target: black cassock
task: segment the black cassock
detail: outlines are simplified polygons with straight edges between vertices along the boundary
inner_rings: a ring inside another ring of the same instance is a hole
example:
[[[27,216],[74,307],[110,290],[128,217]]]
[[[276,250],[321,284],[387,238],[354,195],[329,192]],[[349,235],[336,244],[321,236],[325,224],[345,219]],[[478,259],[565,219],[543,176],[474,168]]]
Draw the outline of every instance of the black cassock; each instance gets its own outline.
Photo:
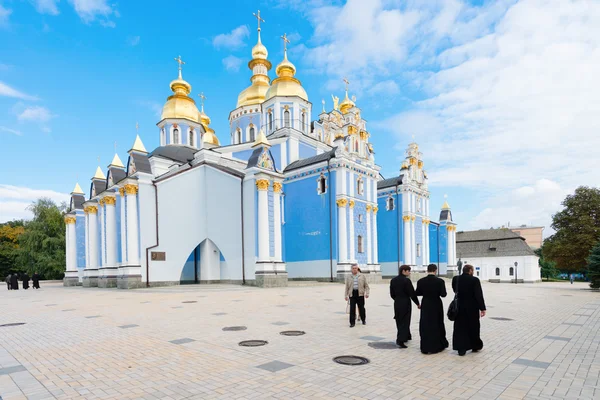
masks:
[[[449,344],[446,338],[446,332],[444,322],[444,309],[441,297],[446,297],[447,293],[444,281],[433,275],[429,275],[417,281],[416,296],[423,296],[421,304],[421,311],[419,329],[421,339],[420,348],[423,353],[437,353],[447,348]]]
[[[38,289],[40,288],[39,283],[39,274],[35,273],[34,273],[32,277],[33,287],[33,288]]]
[[[11,289],[13,290],[17,290],[19,289],[18,280],[18,276],[15,274],[14,273],[11,277]]]
[[[415,293],[413,285],[410,279],[403,275],[399,275],[390,281],[390,295],[393,300],[394,298],[394,316],[397,328],[397,343],[403,343],[412,339],[410,331],[411,310],[412,308],[410,301],[412,300],[418,307],[419,301]]]
[[[22,276],[23,285],[23,289],[28,289],[29,287],[29,282],[30,278],[27,273]]]
[[[457,318],[454,322],[453,341],[453,349],[460,351],[474,350],[477,351],[483,348],[483,343],[480,337],[480,311],[486,310],[481,284],[478,278],[468,274],[453,277],[452,286],[455,294],[458,288],[458,299],[459,309]]]

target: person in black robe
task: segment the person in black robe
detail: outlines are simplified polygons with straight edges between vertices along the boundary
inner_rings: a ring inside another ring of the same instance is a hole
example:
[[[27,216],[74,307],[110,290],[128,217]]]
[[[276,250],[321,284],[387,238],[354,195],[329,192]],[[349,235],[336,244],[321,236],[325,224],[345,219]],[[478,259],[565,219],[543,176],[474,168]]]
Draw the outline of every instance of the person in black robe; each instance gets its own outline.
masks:
[[[11,290],[11,274],[10,274],[6,277],[5,281],[7,284],[7,290]]]
[[[400,268],[400,274],[390,281],[390,295],[394,302],[394,317],[396,322],[397,332],[397,337],[396,344],[401,348],[407,348],[405,343],[412,339],[410,329],[411,311],[412,307],[410,301],[412,300],[420,309],[420,303],[415,293],[413,285],[409,278],[411,267],[403,264]]]
[[[447,296],[447,293],[444,281],[436,276],[437,268],[436,264],[430,264],[427,268],[428,275],[417,282],[415,294],[418,296],[423,296],[421,304],[421,312],[419,326],[419,331],[421,339],[420,346],[422,354],[431,354],[438,353],[446,349],[449,345],[446,336],[446,332],[444,322],[444,310],[441,298]]]
[[[11,277],[11,289],[14,290],[18,290],[19,288],[18,281],[18,277],[16,273],[13,273]]]
[[[22,275],[23,289],[27,290],[29,287],[29,282],[30,278],[28,274],[26,273],[25,273]]]
[[[455,293],[458,291],[458,314],[454,322],[453,341],[453,349],[458,351],[459,356],[464,356],[468,350],[476,352],[483,348],[483,343],[480,337],[480,317],[486,316],[486,309],[481,284],[478,278],[472,275],[474,270],[473,266],[468,264],[463,267],[463,271],[462,275],[454,277],[452,281],[452,287]]]
[[[33,273],[31,280],[32,278],[33,285],[32,285],[34,289],[38,289],[40,288],[39,283],[40,277],[38,273],[36,272]]]

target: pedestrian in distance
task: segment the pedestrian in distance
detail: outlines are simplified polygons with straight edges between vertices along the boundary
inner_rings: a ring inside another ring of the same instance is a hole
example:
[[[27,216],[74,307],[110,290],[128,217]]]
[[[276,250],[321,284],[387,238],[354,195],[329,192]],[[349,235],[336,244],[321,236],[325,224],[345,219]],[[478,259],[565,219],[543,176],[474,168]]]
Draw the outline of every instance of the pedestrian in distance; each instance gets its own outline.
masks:
[[[23,272],[22,279],[23,285],[23,289],[26,290],[29,288],[29,282],[30,278],[28,274],[25,272],[24,274]]]
[[[444,310],[442,298],[447,296],[447,293],[444,280],[436,276],[437,268],[436,264],[429,264],[427,268],[428,275],[417,282],[415,294],[418,296],[422,296],[419,326],[419,331],[421,339],[420,346],[422,354],[433,354],[438,353],[448,348],[449,344],[446,338],[446,333],[444,321]]]
[[[481,284],[478,278],[473,275],[474,269],[472,265],[467,264],[463,268],[463,273],[459,276],[455,276],[452,281],[452,287],[458,298],[458,313],[454,321],[453,342],[453,349],[458,351],[459,356],[464,356],[469,349],[473,352],[479,352],[483,347],[483,343],[480,337],[480,317],[486,316],[486,308]]]
[[[574,275],[572,274],[570,274],[570,283],[573,284],[574,282]]]
[[[17,273],[13,273],[11,276],[11,281],[10,279],[11,286],[11,290],[18,290],[19,288],[18,281],[18,277]]]
[[[401,348],[407,348],[406,342],[413,339],[410,332],[410,324],[412,308],[411,304],[411,300],[420,308],[420,304],[415,292],[413,285],[409,278],[411,269],[407,264],[400,267],[399,275],[390,281],[390,295],[394,302],[394,314],[397,330],[397,335],[396,344]]]
[[[39,283],[40,279],[39,273],[35,272],[34,273],[32,276],[33,288],[36,289],[40,289]]]
[[[10,274],[6,277],[5,281],[7,284],[7,290],[11,290],[11,274]]]
[[[355,263],[352,267],[352,274],[347,277],[345,283],[345,300],[350,302],[350,316],[349,318],[350,328],[355,327],[356,317],[356,307],[358,306],[359,313],[361,318],[362,324],[365,325],[366,321],[365,298],[369,297],[370,289],[365,276],[359,272],[359,267]]]

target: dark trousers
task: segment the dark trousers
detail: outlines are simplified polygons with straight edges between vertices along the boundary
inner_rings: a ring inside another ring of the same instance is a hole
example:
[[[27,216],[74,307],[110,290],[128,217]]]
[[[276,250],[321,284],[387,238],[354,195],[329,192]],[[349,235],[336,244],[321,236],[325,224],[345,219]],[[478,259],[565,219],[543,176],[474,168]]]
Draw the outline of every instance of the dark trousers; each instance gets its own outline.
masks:
[[[360,316],[362,321],[365,322],[366,320],[366,313],[364,305],[365,301],[364,296],[358,296],[358,290],[353,290],[352,296],[350,299],[350,325],[355,325],[356,317],[356,306],[358,305]]]

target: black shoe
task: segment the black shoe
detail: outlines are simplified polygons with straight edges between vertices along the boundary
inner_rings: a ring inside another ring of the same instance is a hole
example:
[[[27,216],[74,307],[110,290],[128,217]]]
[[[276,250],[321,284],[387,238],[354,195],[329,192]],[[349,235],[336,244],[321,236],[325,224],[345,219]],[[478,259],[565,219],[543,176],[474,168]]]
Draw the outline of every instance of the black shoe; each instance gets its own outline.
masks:
[[[466,352],[467,351],[459,351],[458,354],[460,356],[465,356]]]
[[[476,353],[480,351],[480,349],[478,349],[474,350],[476,349],[472,350],[472,353]]]
[[[400,348],[402,349],[406,349],[407,347],[405,343],[403,342],[399,342],[401,343],[397,343]]]
[[[351,328],[355,327],[355,324],[350,324],[349,328],[350,327]]]
[[[366,321],[362,321],[362,324],[365,325],[366,325]]]

